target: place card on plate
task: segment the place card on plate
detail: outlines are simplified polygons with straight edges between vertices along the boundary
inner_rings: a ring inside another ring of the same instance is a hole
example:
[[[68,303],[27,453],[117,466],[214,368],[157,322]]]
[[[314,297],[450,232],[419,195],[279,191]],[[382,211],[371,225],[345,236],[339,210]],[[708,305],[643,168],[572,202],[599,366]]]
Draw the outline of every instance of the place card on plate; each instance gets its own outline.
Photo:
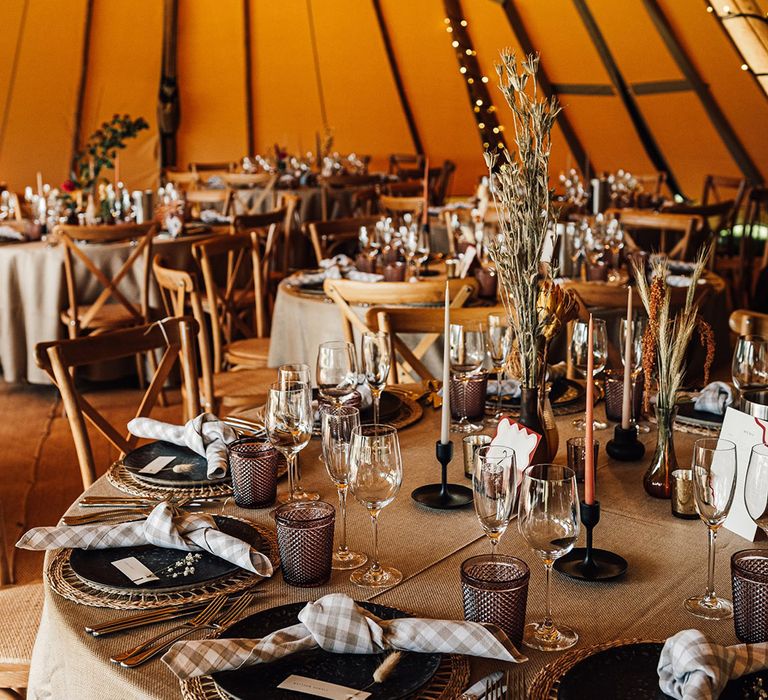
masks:
[[[736,445],[737,461],[737,480],[735,493],[729,514],[723,526],[749,541],[754,541],[759,528],[747,511],[745,500],[745,489],[747,470],[752,447],[757,444],[766,443],[766,429],[768,429],[768,423],[748,414],[728,406],[719,437],[731,441]]]
[[[135,557],[128,557],[123,559],[113,561],[112,564],[114,566],[131,580],[134,584],[139,585],[159,580],[157,576],[147,567]]]
[[[175,458],[175,456],[158,456],[152,460],[141,469],[140,469],[138,473],[149,474],[156,474],[170,464]]]
[[[334,700],[364,700],[372,694],[361,690],[357,690],[339,685],[305,677],[297,675],[291,675],[276,687],[279,688],[304,693]]]

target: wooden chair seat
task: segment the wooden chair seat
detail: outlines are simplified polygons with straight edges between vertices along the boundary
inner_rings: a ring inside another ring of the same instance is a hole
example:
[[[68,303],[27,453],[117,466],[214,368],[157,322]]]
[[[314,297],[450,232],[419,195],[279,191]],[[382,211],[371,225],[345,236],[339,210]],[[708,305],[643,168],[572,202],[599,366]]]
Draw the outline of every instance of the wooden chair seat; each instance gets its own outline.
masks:
[[[257,406],[266,402],[269,386],[276,380],[276,370],[264,367],[256,369],[239,369],[213,374],[214,395],[219,406],[227,408],[249,406]]]
[[[269,350],[270,338],[251,338],[238,340],[226,345],[224,349],[225,359],[230,365],[242,366],[254,368],[266,367]]]
[[[97,310],[91,319],[84,321],[93,305],[78,305],[78,327],[83,330],[102,330],[128,327],[142,324],[144,319],[138,319],[124,307],[119,304],[106,304]],[[68,311],[63,311],[60,318],[64,324],[70,324],[72,319]]]
[[[3,623],[0,627],[0,689],[23,689],[27,687],[28,678],[33,648],[40,621],[44,597],[42,582],[11,586],[0,588],[0,610],[2,611]],[[11,693],[9,697],[24,697]],[[0,697],[4,692],[0,690]]]

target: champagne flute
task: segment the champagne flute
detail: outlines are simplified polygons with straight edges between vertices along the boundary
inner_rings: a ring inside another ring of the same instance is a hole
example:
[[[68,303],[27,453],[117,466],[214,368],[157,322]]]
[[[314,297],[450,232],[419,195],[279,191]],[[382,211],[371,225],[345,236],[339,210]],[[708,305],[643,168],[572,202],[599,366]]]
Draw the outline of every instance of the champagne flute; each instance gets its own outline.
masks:
[[[426,228],[422,227],[419,232],[416,253],[416,259],[417,263],[416,274],[417,279],[420,279],[421,273],[421,268],[428,260],[431,252],[430,233]]]
[[[368,509],[373,527],[373,556],[371,565],[366,569],[358,569],[349,577],[352,582],[364,588],[379,588],[395,585],[402,580],[402,573],[393,567],[383,565],[379,562],[378,547],[378,520],[381,510],[394,500],[400,488],[403,476],[402,461],[398,436],[395,427],[385,424],[359,426],[353,429],[349,461],[349,487],[356,500]]]
[[[765,389],[768,384],[768,342],[760,336],[748,335],[743,335],[738,338],[732,360],[732,381],[742,399],[745,392],[752,390]]]
[[[350,551],[347,546],[346,535],[346,508],[349,474],[349,458],[350,446],[353,430],[360,426],[360,414],[357,408],[349,406],[342,406],[331,412],[323,412],[321,420],[322,448],[326,469],[338,492],[341,527],[340,543],[332,558],[332,568],[340,570],[356,569],[368,560],[365,554]]]
[[[749,515],[764,532],[768,535],[768,446],[760,442],[752,447],[746,476],[745,491],[745,502]]]
[[[498,445],[490,445],[479,448],[476,453],[472,481],[475,512],[483,530],[491,542],[491,553],[495,556],[500,537],[504,534],[511,518],[516,492],[516,466],[514,449]]]
[[[461,416],[458,422],[452,424],[450,430],[461,433],[476,432],[482,429],[482,425],[470,423],[466,416],[466,400],[467,384],[472,374],[479,370],[484,362],[486,353],[484,328],[481,323],[474,322],[463,324],[451,324],[449,329],[450,343],[450,357],[451,369],[458,381],[463,383]],[[444,387],[443,391],[450,391],[450,387]]]
[[[352,393],[357,385],[357,366],[355,352],[352,343],[345,341],[330,341],[319,344],[316,369],[316,379],[321,395],[337,407],[342,404],[342,398]]]
[[[311,401],[311,390],[307,384],[295,383],[282,384],[277,382],[272,384],[269,390],[266,407],[265,425],[268,437],[272,445],[285,456],[288,463],[289,492],[280,497],[280,502],[318,500],[320,494],[302,491],[297,474],[297,462],[298,454],[309,442],[312,436],[313,416]]]
[[[488,349],[494,372],[497,376],[496,410],[492,417],[494,421],[500,420],[504,415],[502,409],[502,391],[506,362],[512,347],[512,330],[505,317],[491,313],[488,317]]]
[[[634,381],[642,370],[642,355],[643,337],[645,333],[647,325],[647,318],[643,316],[639,316],[632,319],[630,326],[632,335],[630,364],[634,387]],[[628,325],[626,318],[622,318],[620,324],[620,346],[622,366],[626,366],[625,349],[625,343]],[[646,433],[650,432],[650,426],[645,422],[639,420],[640,415],[633,418],[639,432]]]
[[[733,606],[731,601],[717,596],[714,587],[715,547],[717,532],[729,513],[735,492],[737,468],[736,447],[733,442],[718,438],[702,438],[695,441],[692,464],[695,502],[697,511],[708,529],[708,573],[706,594],[689,598],[685,602],[685,609],[696,616],[711,620],[723,620],[733,616]]]
[[[363,370],[366,381],[370,387],[373,401],[373,424],[379,424],[380,402],[381,394],[387,382],[391,364],[390,342],[389,334],[383,331],[367,332],[363,335],[362,342]]]
[[[596,378],[605,368],[607,360],[608,349],[606,325],[604,319],[593,319],[593,377],[586,377],[588,357],[588,323],[584,321],[578,321],[574,324],[570,350],[573,366],[583,373],[587,381],[594,381],[597,385]],[[607,423],[593,419],[593,429],[600,430],[607,428]],[[585,419],[580,418],[573,421],[573,425],[582,430],[585,428]]]
[[[546,577],[546,600],[545,615],[543,619],[526,625],[523,640],[526,646],[543,651],[555,651],[571,648],[578,640],[578,634],[570,628],[555,625],[551,612],[551,573],[554,561],[571,551],[577,539],[580,529],[579,502],[574,470],[551,464],[539,464],[528,467],[524,472],[519,501],[518,514],[519,531],[532,549],[544,562]]]

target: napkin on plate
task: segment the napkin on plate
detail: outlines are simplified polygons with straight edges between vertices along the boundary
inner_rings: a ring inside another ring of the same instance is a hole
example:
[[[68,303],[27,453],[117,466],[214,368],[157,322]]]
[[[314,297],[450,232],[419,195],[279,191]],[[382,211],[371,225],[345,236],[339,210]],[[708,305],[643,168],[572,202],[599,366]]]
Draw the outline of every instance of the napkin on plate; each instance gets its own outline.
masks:
[[[61,548],[102,549],[139,546],[149,544],[165,548],[186,551],[205,551],[261,576],[268,577],[274,572],[269,558],[241,540],[219,530],[212,516],[201,513],[183,513],[166,502],[160,502],[145,520],[122,523],[94,524],[34,528],[23,535],[15,546],[23,549],[36,550],[45,550]]]
[[[521,384],[520,380],[511,379],[507,380],[503,380],[500,382],[497,380],[489,380],[487,386],[487,394],[490,396],[497,396],[499,389],[499,385],[501,385],[501,393],[503,397],[519,398],[521,395]]]
[[[134,418],[128,424],[128,429],[132,435],[142,438],[160,440],[187,447],[207,459],[207,474],[209,479],[219,479],[227,474],[227,445],[238,438],[233,428],[210,413],[202,413],[182,426],[166,423],[148,418]]]
[[[733,401],[733,393],[731,387],[725,383],[720,381],[716,381],[708,384],[700,393],[694,402],[694,406],[697,411],[702,411],[720,415],[725,414],[727,407],[731,405]]]
[[[768,668],[768,643],[725,646],[712,643],[701,631],[689,628],[680,632],[667,639],[662,650],[657,669],[660,689],[677,700],[712,700],[720,695],[728,681],[756,671]]]
[[[162,659],[179,678],[183,679],[270,662],[293,653],[319,647],[329,652],[344,654],[373,654],[389,649],[427,653],[463,654],[513,662],[526,661],[501,629],[494,625],[472,622],[410,618],[383,620],[360,607],[348,596],[339,593],[327,595],[306,605],[298,615],[299,623],[276,631],[260,639],[217,639],[175,643]]]
[[[27,236],[19,231],[9,226],[5,225],[0,225],[0,239],[3,239],[19,241],[27,241]]]

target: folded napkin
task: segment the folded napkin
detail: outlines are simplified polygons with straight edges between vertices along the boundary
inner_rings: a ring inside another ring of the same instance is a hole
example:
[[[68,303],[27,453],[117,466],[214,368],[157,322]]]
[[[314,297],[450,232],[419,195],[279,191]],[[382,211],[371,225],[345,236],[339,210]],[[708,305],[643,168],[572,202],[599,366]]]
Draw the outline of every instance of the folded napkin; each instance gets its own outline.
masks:
[[[9,226],[5,225],[0,225],[0,239],[6,239],[10,240],[23,241],[27,240],[26,235]]]
[[[527,660],[514,646],[501,629],[494,625],[471,622],[409,618],[383,620],[360,607],[348,596],[338,593],[324,596],[315,602],[308,602],[298,615],[299,623],[274,632],[260,639],[217,639],[175,643],[163,657],[164,661],[178,677],[182,679],[274,661],[290,654],[319,647],[328,652],[344,654],[373,654],[389,649],[426,653],[451,653],[477,656],[512,662],[522,662]]]
[[[487,394],[490,396],[496,396],[499,392],[499,386],[501,386],[501,395],[516,398],[520,397],[521,393],[521,383],[519,380],[512,379],[508,380],[503,380],[500,382],[497,380],[489,380],[487,384]]]
[[[200,513],[183,513],[166,502],[160,502],[145,520],[113,524],[88,524],[75,526],[40,527],[27,531],[16,544],[18,548],[33,550],[45,550],[61,548],[98,549],[139,546],[149,544],[165,548],[186,551],[205,551],[261,576],[270,577],[274,571],[268,557],[254,549],[246,542],[220,531],[211,515]]]
[[[708,384],[701,392],[694,402],[694,406],[697,411],[702,411],[722,415],[725,413],[727,407],[731,405],[733,401],[733,393],[731,388],[727,383],[716,381]]]
[[[142,438],[160,440],[187,447],[207,459],[207,475],[209,479],[219,479],[227,474],[227,444],[238,438],[233,428],[210,413],[202,413],[182,426],[166,423],[148,418],[134,418],[128,424],[128,430],[132,435]]]
[[[756,671],[768,668],[768,643],[724,646],[710,642],[700,630],[689,629],[680,632],[667,639],[660,656],[658,668],[660,690],[678,700],[712,700],[720,695],[728,681]]]
[[[360,271],[354,268],[348,268],[343,270],[337,265],[332,265],[317,271],[308,271],[295,273],[288,279],[287,284],[294,286],[302,286],[322,283],[326,279],[340,279],[345,278],[357,281],[366,282],[377,282],[383,280],[383,275],[375,273],[369,273]],[[328,262],[324,259],[321,264]]]
[[[211,209],[205,209],[200,212],[200,220],[207,224],[218,224],[231,223],[233,219],[229,216],[226,216],[215,210]]]

